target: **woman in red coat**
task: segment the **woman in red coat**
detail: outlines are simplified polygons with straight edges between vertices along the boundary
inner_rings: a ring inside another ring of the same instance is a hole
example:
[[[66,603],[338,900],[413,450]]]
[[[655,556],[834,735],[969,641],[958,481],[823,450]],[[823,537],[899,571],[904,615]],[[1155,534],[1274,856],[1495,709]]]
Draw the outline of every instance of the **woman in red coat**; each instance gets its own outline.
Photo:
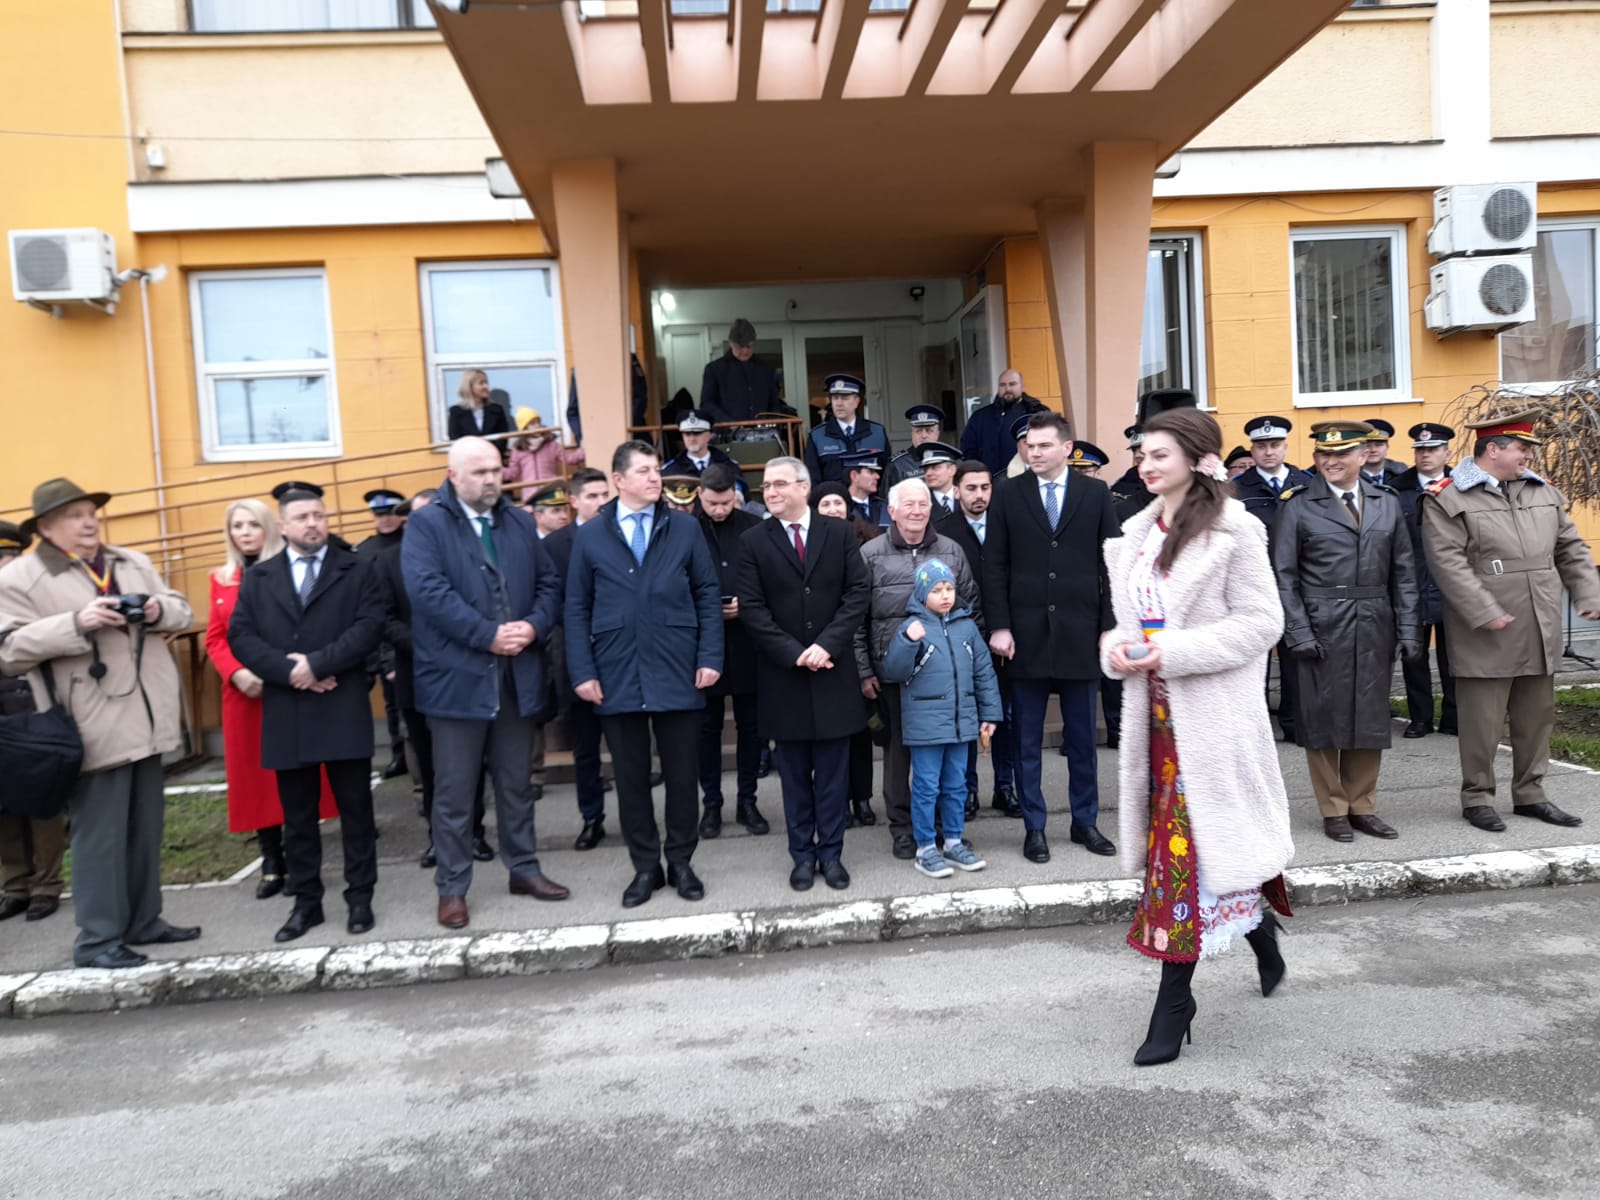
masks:
[[[262,876],[256,892],[257,899],[268,899],[283,890],[285,875],[282,835],[283,815],[274,773],[261,767],[262,680],[235,660],[227,641],[229,623],[237,601],[244,569],[281,551],[284,544],[267,505],[255,499],[242,499],[230,505],[224,518],[226,562],[212,574],[206,643],[208,654],[221,678],[223,736],[229,832],[255,832],[262,853]],[[338,815],[333,799],[324,779],[320,814],[325,819]]]

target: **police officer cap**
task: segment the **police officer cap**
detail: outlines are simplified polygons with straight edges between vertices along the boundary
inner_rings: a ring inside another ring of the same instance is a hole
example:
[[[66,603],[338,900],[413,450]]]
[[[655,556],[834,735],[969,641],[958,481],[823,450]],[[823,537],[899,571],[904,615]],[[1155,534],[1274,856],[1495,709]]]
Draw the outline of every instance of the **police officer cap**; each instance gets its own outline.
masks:
[[[1136,424],[1126,428],[1123,435],[1126,440],[1128,449],[1134,449],[1141,445],[1144,437],[1142,425]]]
[[[692,409],[681,414],[678,421],[678,429],[680,433],[688,433],[709,432],[713,427],[714,423],[711,419],[703,410]]]
[[[274,487],[271,492],[272,498],[281,504],[289,500],[320,499],[324,497],[324,490],[320,485],[304,481],[292,480],[283,482]]]
[[[884,470],[884,463],[880,453],[872,450],[867,450],[841,455],[841,463],[846,472],[861,469],[871,470],[881,474]]]
[[[566,506],[569,502],[569,496],[565,485],[561,483],[553,483],[536,491],[529,502],[532,507],[538,507],[557,508]]]
[[[1197,400],[1193,391],[1185,388],[1161,388],[1146,392],[1140,399],[1138,417],[1141,425],[1158,413],[1175,409],[1197,407]]]
[[[1427,448],[1448,445],[1456,436],[1455,430],[1443,424],[1423,422],[1413,426],[1407,432],[1412,441],[1413,448]]]
[[[826,376],[825,385],[828,394],[862,395],[864,391],[864,384],[862,380],[852,375],[841,373]]]
[[[699,489],[699,478],[695,476],[672,476],[663,478],[662,483],[664,492],[671,501],[679,505],[686,506],[691,505],[696,499]]]
[[[1245,435],[1252,441],[1284,440],[1294,427],[1289,420],[1278,416],[1262,416],[1247,422],[1244,427]]]
[[[392,513],[406,498],[403,494],[387,489],[379,488],[365,493],[363,499],[371,511],[376,514]]]
[[[961,461],[961,456],[958,448],[939,441],[929,441],[913,449],[913,453],[917,455],[923,467],[945,463],[953,464]]]
[[[1010,430],[1013,440],[1020,440],[1024,438],[1028,430],[1029,421],[1032,414],[1025,413],[1020,415],[1011,423]]]
[[[1542,414],[1538,408],[1530,408],[1513,413],[1503,414],[1468,423],[1466,427],[1480,440],[1498,436],[1508,436],[1536,446],[1543,445],[1543,440],[1534,434],[1534,426]]]
[[[24,533],[17,524],[7,521],[0,521],[0,551],[23,551],[31,544],[32,536]]]
[[[905,411],[904,415],[909,424],[915,427],[942,426],[944,418],[943,411],[937,406],[930,404],[919,404],[913,406]]]
[[[1073,447],[1068,459],[1068,465],[1075,468],[1086,469],[1102,467],[1109,461],[1107,454],[1093,443],[1079,440],[1073,442]]]
[[[1316,423],[1312,427],[1312,437],[1317,451],[1340,454],[1359,448],[1367,442],[1373,430],[1371,423],[1352,420],[1331,420]]]
[[[1238,446],[1230,450],[1224,461],[1224,465],[1231,468],[1236,462],[1243,458],[1250,458],[1252,453],[1250,449],[1244,446]]]
[[[1381,418],[1371,418],[1366,423],[1372,427],[1373,432],[1368,435],[1367,441],[1380,442],[1391,440],[1395,432],[1395,428],[1391,422]]]

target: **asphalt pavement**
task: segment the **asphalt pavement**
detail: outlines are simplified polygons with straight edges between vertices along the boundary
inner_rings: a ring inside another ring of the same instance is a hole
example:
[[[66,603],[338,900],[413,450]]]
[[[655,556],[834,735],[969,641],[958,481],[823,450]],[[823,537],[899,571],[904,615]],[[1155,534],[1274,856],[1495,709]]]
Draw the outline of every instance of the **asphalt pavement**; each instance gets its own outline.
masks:
[[[554,1196],[716,1200],[813,1196],[942,1200],[975,1197],[1362,1197],[1593,1197],[1600,1114],[1594,963],[1600,952],[1597,885],[1320,908],[1288,922],[1286,983],[1263,1001],[1246,947],[1199,966],[1194,1041],[1174,1064],[1140,1070],[1130,1063],[1147,1021],[1158,968],[1121,944],[1121,929],[1103,926],[929,940],[354,994],[331,993],[103,1015],[48,1018],[0,1029],[0,1070],[15,1101],[0,1128],[0,1196],[22,1200],[215,1200],[234,1197],[364,1200]]]

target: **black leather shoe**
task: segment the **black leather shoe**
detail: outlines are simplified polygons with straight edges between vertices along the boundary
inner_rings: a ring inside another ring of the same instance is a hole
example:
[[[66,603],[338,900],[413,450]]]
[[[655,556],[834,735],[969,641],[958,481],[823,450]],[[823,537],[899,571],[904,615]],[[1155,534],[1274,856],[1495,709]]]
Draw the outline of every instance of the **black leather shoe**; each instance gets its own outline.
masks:
[[[869,799],[863,799],[852,802],[853,815],[856,822],[862,826],[874,826],[877,820]]]
[[[721,806],[706,807],[700,821],[698,829],[698,834],[701,839],[713,840],[719,838],[722,829]]]
[[[203,929],[199,926],[188,927],[168,925],[154,937],[137,941],[129,939],[127,945],[170,944],[176,944],[197,940],[201,935]]]
[[[351,904],[349,911],[347,925],[348,932],[352,934],[363,934],[371,931],[375,925],[375,918],[370,904]]]
[[[1023,810],[1015,790],[1010,788],[996,789],[990,805],[1008,818],[1019,819],[1023,818]]]
[[[1106,747],[1112,749],[1118,749],[1120,746],[1120,726],[1117,724],[1112,724],[1107,726]]]
[[[1553,825],[1567,827],[1577,827],[1583,824],[1582,819],[1564,811],[1551,802],[1546,801],[1531,805],[1513,806],[1513,815],[1537,819]],[[28,919],[33,919],[31,911]]]
[[[89,961],[76,965],[86,968],[109,970],[126,969],[141,966],[148,962],[148,958],[144,955],[136,952],[121,944],[116,944],[102,951]]]
[[[1280,723],[1280,729],[1282,735],[1281,740],[1286,743],[1293,744],[1296,740],[1296,730],[1294,725],[1289,725],[1285,726]]]
[[[898,834],[893,836],[892,843],[892,854],[896,859],[909,860],[915,859],[916,855],[915,839],[909,834]]]
[[[7,896],[0,900],[0,920],[7,920],[24,913],[29,909],[30,901],[27,897],[17,897]]]
[[[612,780],[603,778],[602,781],[602,794],[611,793],[614,789],[614,784]]]
[[[1352,829],[1370,836],[1386,840],[1393,840],[1399,837],[1398,831],[1374,814],[1351,814],[1348,819]]]
[[[1338,842],[1345,843],[1353,842],[1354,838],[1352,827],[1348,818],[1344,816],[1324,817],[1323,821],[1325,835],[1329,838]]]
[[[1024,857],[1035,863],[1048,863],[1051,857],[1046,836],[1043,830],[1026,831],[1023,849]]]
[[[705,890],[703,883],[695,874],[690,866],[669,865],[667,872],[667,882],[675,888],[680,897],[689,901],[698,901],[704,898]]]
[[[34,922],[48,918],[58,911],[60,904],[59,898],[52,896],[40,895],[32,897],[27,906],[24,922]]]
[[[599,843],[606,836],[602,820],[586,821],[581,831],[574,843],[574,850],[585,851],[595,848]]]
[[[303,907],[296,906],[285,923],[274,935],[275,942],[283,943],[298,939],[315,927],[324,923],[324,913],[321,904]]]
[[[770,826],[754,802],[737,808],[736,817],[737,822],[747,828],[752,835],[761,836],[770,833]]]
[[[491,862],[496,858],[496,852],[483,836],[475,836],[472,843],[472,857],[475,861],[484,863]]]
[[[789,884],[794,891],[806,891],[811,889],[814,883],[816,866],[814,862],[808,861],[794,864],[789,877]]]
[[[1116,853],[1115,845],[1094,826],[1071,825],[1069,833],[1070,841],[1082,845],[1091,853],[1103,856],[1110,856]]]
[[[833,859],[822,863],[821,868],[825,883],[834,890],[844,890],[850,886],[850,876],[839,859]]]
[[[624,908],[638,907],[650,899],[654,891],[664,887],[666,880],[661,867],[658,863],[654,868],[637,873],[623,893],[622,904]]]
[[[1428,735],[1433,731],[1431,726],[1427,722],[1413,721],[1408,724],[1403,734],[1404,738],[1411,739],[1420,738]]]
[[[283,874],[270,874],[264,873],[260,878],[254,897],[259,900],[268,899],[281,893],[285,883],[285,878]]]
[[[409,774],[407,763],[403,755],[397,753],[381,774],[381,780],[390,780]]]
[[[1499,815],[1492,806],[1484,805],[1478,805],[1465,808],[1462,814],[1465,819],[1476,828],[1490,832],[1503,832],[1506,827]]]
[[[977,817],[980,806],[977,790],[968,790],[964,807],[964,822],[970,822]]]
[[[431,840],[431,838],[426,847],[419,860],[419,866],[424,869],[433,869],[437,864],[437,857]]]

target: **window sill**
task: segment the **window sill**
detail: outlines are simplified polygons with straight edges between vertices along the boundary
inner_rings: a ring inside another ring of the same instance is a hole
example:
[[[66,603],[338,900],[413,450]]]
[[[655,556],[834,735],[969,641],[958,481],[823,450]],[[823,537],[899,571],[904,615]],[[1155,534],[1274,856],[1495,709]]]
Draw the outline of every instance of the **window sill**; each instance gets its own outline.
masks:
[[[201,460],[207,463],[283,462],[322,459],[335,459],[343,457],[342,448],[336,444],[319,444],[315,445],[280,445],[239,448],[205,448]]]
[[[1392,389],[1385,391],[1350,392],[1313,394],[1296,394],[1293,398],[1293,409],[1313,411],[1319,409],[1390,406],[1395,405],[1423,405],[1425,401],[1399,390]]]
[[[296,48],[359,45],[365,46],[399,44],[410,45],[442,42],[441,33],[431,29],[388,29],[383,30],[219,33],[194,33],[188,32],[123,34],[122,43],[125,50],[229,50],[263,48]]]

